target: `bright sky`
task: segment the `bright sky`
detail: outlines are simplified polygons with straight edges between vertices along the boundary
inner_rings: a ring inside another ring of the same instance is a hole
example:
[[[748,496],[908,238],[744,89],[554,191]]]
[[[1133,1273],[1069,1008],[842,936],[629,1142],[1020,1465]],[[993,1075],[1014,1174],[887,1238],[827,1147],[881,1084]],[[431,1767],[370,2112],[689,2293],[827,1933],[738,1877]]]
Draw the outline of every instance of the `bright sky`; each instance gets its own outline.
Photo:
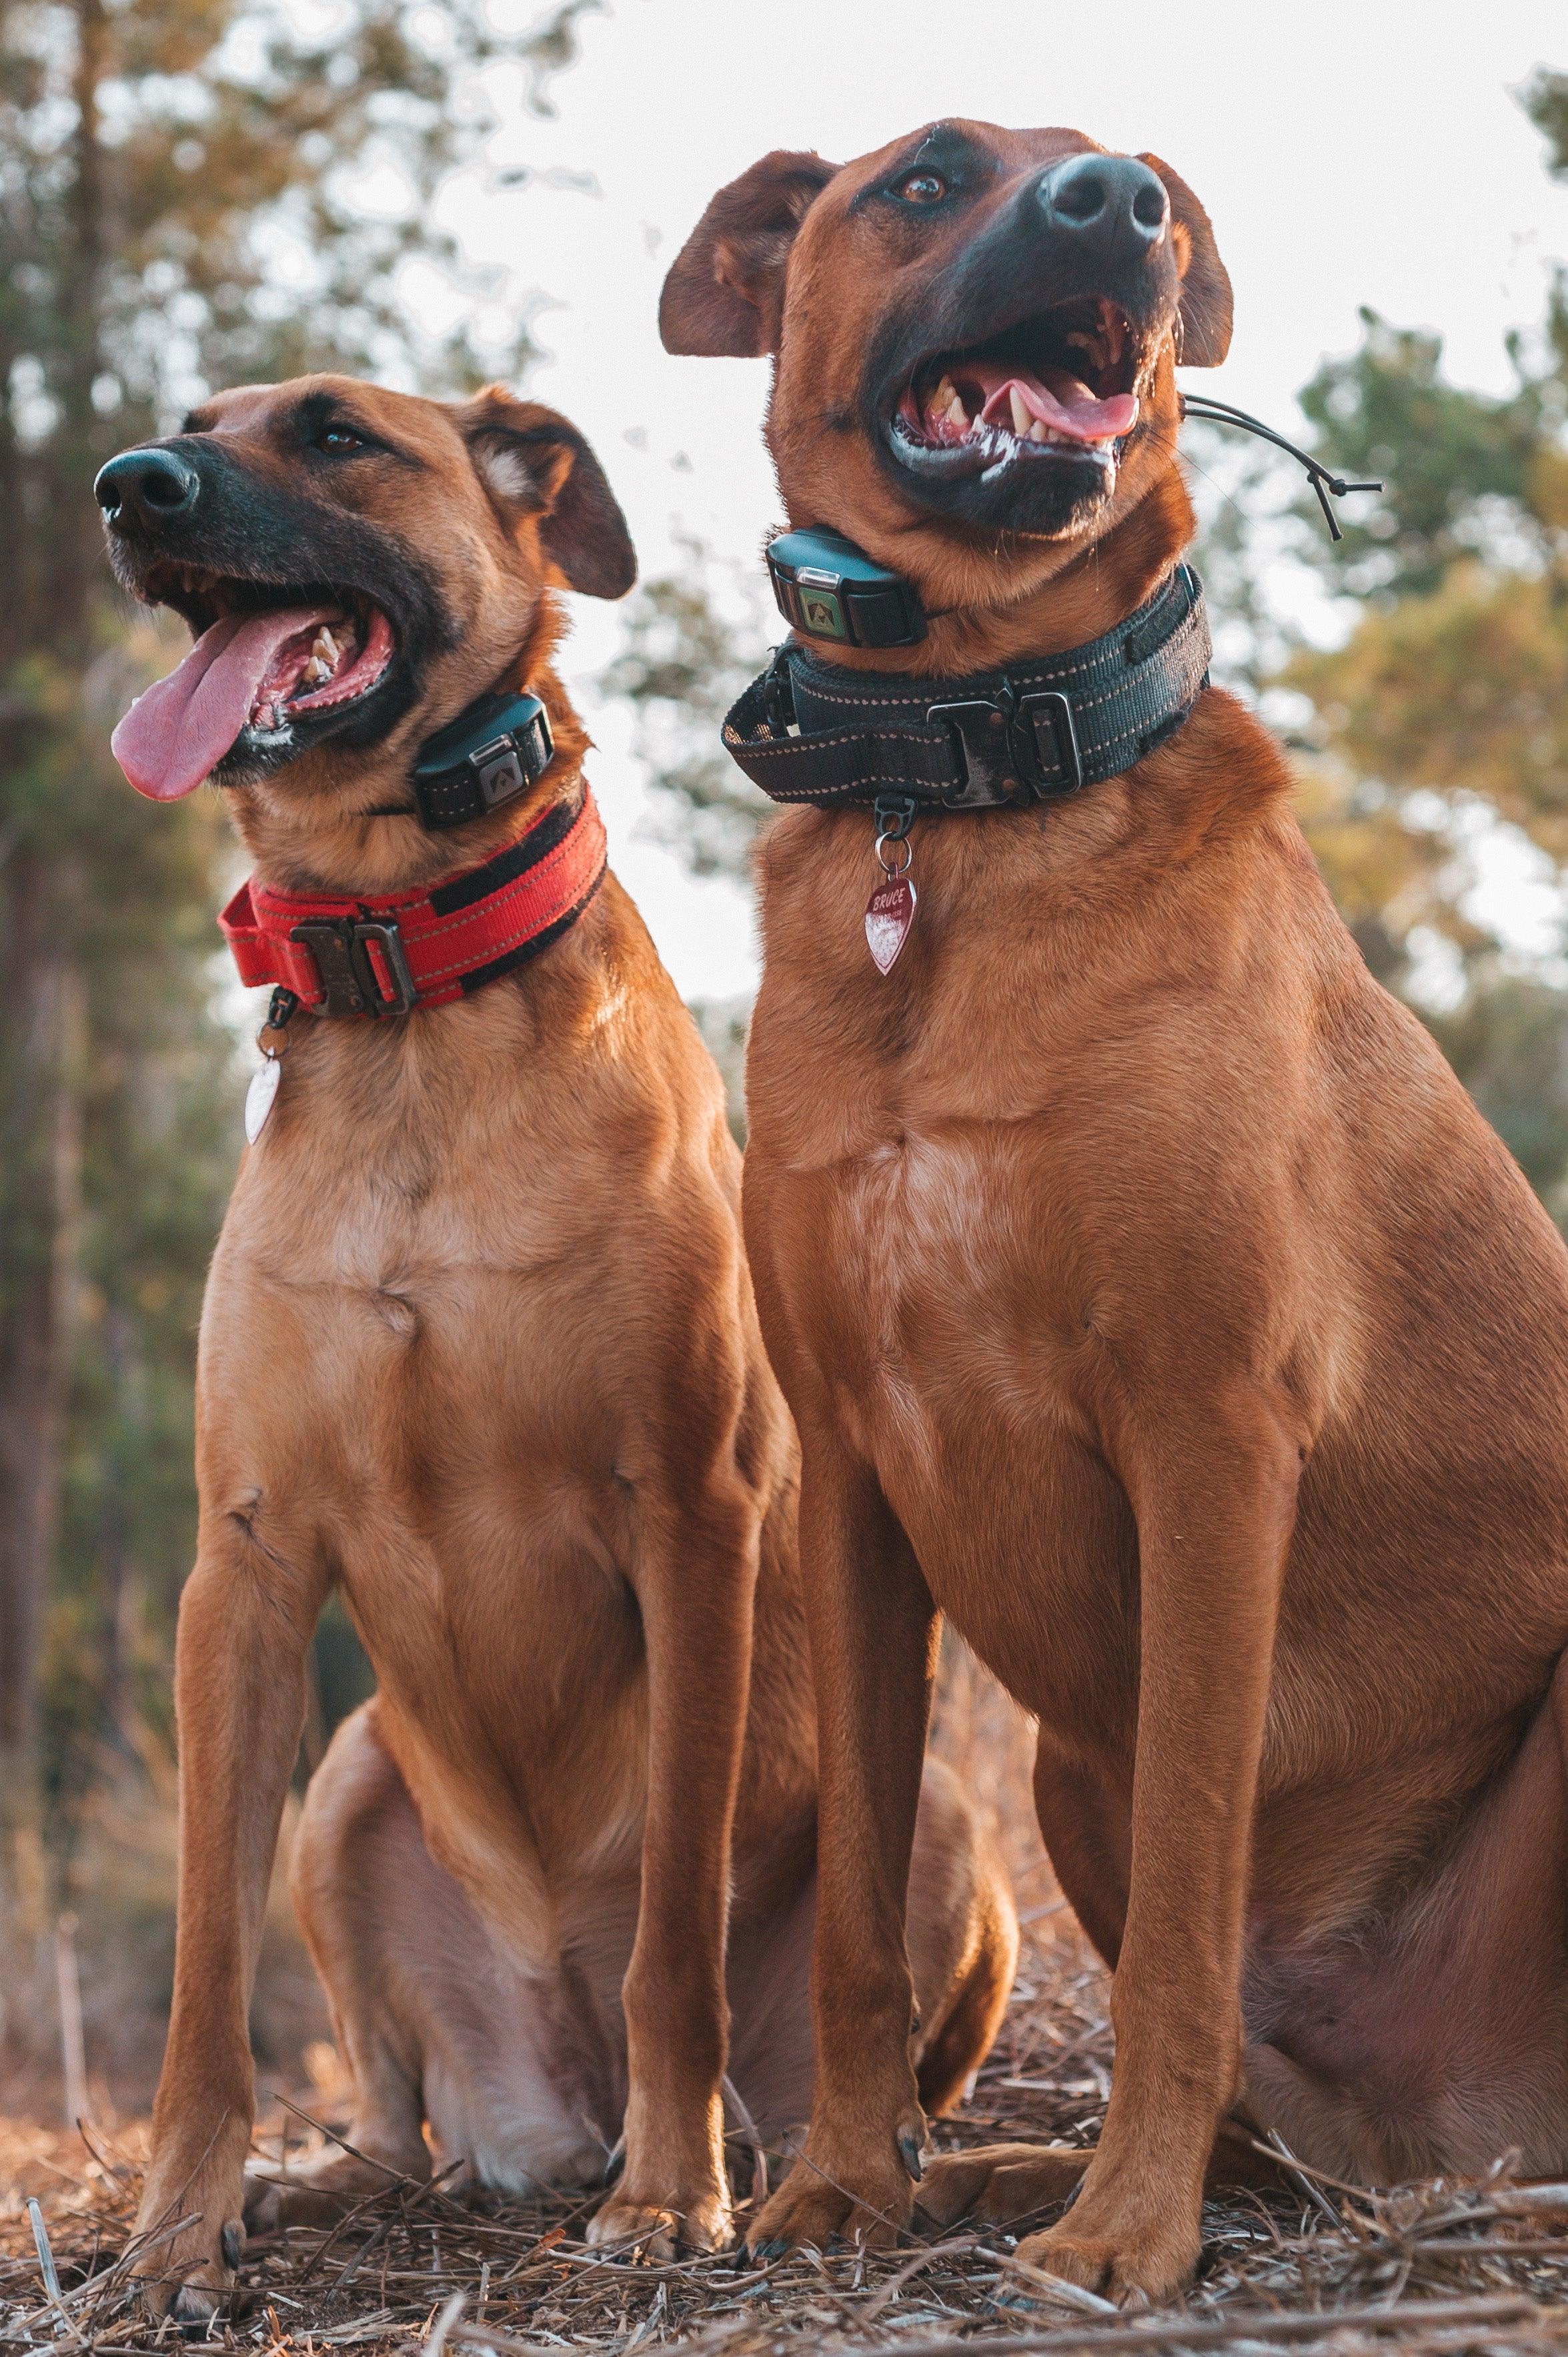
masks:
[[[1188,380],[1291,429],[1293,394],[1324,355],[1355,344],[1359,304],[1443,332],[1459,380],[1502,389],[1504,330],[1540,318],[1547,261],[1568,256],[1568,192],[1545,178],[1540,139],[1509,96],[1539,62],[1568,65],[1568,19],[1559,0],[1495,0],[1480,11],[1454,0],[1118,0],[1114,7],[1040,0],[611,0],[610,13],[585,25],[581,63],[554,85],[559,120],[542,124],[516,113],[496,160],[545,174],[591,173],[596,194],[541,184],[483,198],[459,181],[442,209],[471,257],[506,273],[509,311],[536,288],[563,307],[542,313],[536,330],[550,353],[529,389],[567,412],[592,438],[628,512],[647,576],[667,568],[682,527],[747,563],[779,511],[759,437],[766,364],[671,359],[659,347],[655,312],[661,276],[714,190],[772,146],[812,147],[843,161],[940,114],[964,114],[1010,124],[1070,124],[1113,147],[1163,153],[1206,202],[1236,289],[1236,333],[1228,364]],[[756,971],[750,909],[737,889],[695,879],[647,834],[648,798],[630,750],[628,717],[594,694],[591,673],[617,650],[618,610],[577,598],[566,670],[599,746],[591,773],[610,828],[613,858],[686,995],[725,996],[750,988]]]

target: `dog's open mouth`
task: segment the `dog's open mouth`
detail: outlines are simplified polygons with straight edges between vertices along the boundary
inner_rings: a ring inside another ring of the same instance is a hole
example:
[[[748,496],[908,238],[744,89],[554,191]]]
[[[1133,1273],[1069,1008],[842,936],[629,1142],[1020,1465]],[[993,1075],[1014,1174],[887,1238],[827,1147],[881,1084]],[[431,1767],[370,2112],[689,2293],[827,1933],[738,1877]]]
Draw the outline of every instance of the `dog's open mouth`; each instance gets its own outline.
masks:
[[[197,566],[162,562],[150,566],[139,587],[148,602],[167,604],[185,615],[197,643],[175,671],[136,700],[114,731],[111,748],[131,784],[150,798],[172,801],[192,791],[240,748],[267,766],[298,749],[297,738],[316,722],[338,717],[372,694],[385,678],[398,648],[394,632],[384,612],[360,593],[321,587],[275,587],[211,573]]]
[[[1127,315],[1108,298],[1091,296],[1059,305],[973,347],[934,352],[918,365],[897,400],[888,431],[897,454],[905,463],[948,473],[1017,460],[1092,459],[1113,470],[1119,447],[1139,418],[1140,349]]]

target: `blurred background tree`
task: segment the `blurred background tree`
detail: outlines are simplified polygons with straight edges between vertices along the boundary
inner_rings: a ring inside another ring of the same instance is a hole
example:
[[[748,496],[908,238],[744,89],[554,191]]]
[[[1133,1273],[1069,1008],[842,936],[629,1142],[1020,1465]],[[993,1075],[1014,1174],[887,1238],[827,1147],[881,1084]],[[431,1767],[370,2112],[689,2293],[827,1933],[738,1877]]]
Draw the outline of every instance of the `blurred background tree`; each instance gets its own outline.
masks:
[[[154,813],[127,793],[106,749],[113,717],[160,665],[157,630],[145,618],[130,630],[110,588],[90,486],[113,451],[172,426],[207,388],[334,364],[436,387],[472,382],[478,362],[460,337],[437,343],[417,330],[398,302],[398,264],[413,252],[456,270],[456,255],[428,219],[437,178],[489,137],[474,70],[504,54],[525,64],[534,111],[547,111],[549,80],[575,59],[578,22],[603,0],[567,0],[524,33],[503,39],[479,0],[343,0],[307,16],[275,0],[6,0],[0,16],[0,524],[10,587],[0,611],[0,1897],[13,1876],[36,1917],[48,1860],[69,1864],[70,1804],[104,1746],[134,1750],[166,1713],[168,1637],[193,1535],[191,1374],[199,1286],[234,1160],[235,1039],[221,1013],[211,925],[229,856],[221,813],[199,801]],[[518,372],[527,340],[487,358],[488,372]]]

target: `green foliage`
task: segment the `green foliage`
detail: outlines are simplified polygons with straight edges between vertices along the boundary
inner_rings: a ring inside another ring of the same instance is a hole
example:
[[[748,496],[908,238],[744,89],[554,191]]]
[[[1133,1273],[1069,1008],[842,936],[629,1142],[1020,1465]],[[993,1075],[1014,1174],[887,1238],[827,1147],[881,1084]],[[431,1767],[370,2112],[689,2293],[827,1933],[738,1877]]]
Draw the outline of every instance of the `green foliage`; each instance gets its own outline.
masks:
[[[1526,113],[1545,137],[1549,149],[1548,169],[1556,178],[1568,178],[1568,73],[1542,68],[1532,76],[1520,96]]]
[[[1334,556],[1335,572],[1344,590],[1389,599],[1432,593],[1454,561],[1468,555],[1544,554],[1558,528],[1538,507],[1537,460],[1563,417],[1562,354],[1553,342],[1561,317],[1554,303],[1546,340],[1549,358],[1531,373],[1521,339],[1510,347],[1520,382],[1510,394],[1497,399],[1451,386],[1442,375],[1442,339],[1423,331],[1393,328],[1369,310],[1362,310],[1363,340],[1352,356],[1326,362],[1300,394],[1301,406],[1317,430],[1316,448],[1337,471],[1385,480],[1382,496],[1347,503],[1340,518],[1346,537]]]
[[[1568,859],[1568,575],[1493,571],[1456,561],[1433,590],[1368,613],[1344,647],[1327,655],[1301,656],[1289,669],[1289,681],[1311,698],[1324,740],[1358,771],[1410,789],[1428,789],[1448,798],[1479,797],[1560,862]]]
[[[1568,1007],[1560,959],[1533,964],[1505,954],[1474,915],[1476,818],[1519,830],[1550,857],[1561,883],[1568,858],[1568,281],[1558,268],[1538,328],[1509,339],[1515,389],[1492,398],[1446,381],[1438,338],[1394,328],[1367,312],[1359,350],[1322,368],[1302,397],[1324,457],[1339,468],[1384,474],[1388,491],[1347,528],[1343,552],[1313,546],[1314,561],[1366,601],[1343,643],[1329,653],[1296,653],[1283,679],[1310,704],[1315,779],[1341,780],[1339,807],[1315,805],[1309,776],[1303,817],[1329,883],[1385,979],[1406,991],[1556,1217],[1568,1222]],[[1548,138],[1551,170],[1568,173],[1568,75],[1542,70],[1522,93],[1526,112]],[[1432,1008],[1417,987],[1421,937],[1443,936],[1458,955],[1462,995],[1455,1006]]]

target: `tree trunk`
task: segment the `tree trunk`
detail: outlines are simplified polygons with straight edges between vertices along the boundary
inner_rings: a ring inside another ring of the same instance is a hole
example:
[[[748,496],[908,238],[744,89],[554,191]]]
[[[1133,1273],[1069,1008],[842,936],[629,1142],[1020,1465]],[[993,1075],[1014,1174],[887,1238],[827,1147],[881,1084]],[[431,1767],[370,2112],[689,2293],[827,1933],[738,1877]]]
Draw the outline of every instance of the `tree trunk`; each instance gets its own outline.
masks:
[[[68,1380],[80,1175],[80,1131],[77,1071],[83,1015],[81,981],[58,940],[51,893],[31,854],[17,848],[10,863],[0,1127],[5,1214],[0,1245],[0,1809],[8,1830],[27,1827],[36,1818],[38,1659],[43,1614],[59,1522],[61,1436]]]

